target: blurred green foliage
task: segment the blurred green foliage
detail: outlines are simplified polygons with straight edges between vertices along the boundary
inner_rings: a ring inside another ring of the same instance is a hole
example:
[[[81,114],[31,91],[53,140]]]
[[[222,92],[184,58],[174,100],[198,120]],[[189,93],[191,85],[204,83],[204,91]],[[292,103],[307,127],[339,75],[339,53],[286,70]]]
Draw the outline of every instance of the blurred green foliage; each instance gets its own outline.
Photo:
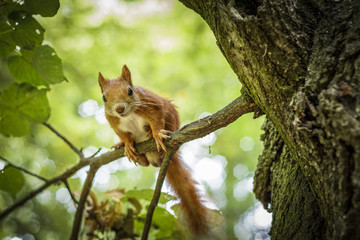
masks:
[[[97,81],[97,74],[100,70],[105,77],[112,78],[120,76],[122,64],[126,64],[131,69],[134,84],[147,88],[160,95],[172,99],[177,106],[183,123],[197,120],[200,116],[217,111],[237,97],[240,93],[241,85],[216,45],[216,40],[205,22],[195,13],[176,1],[106,1],[62,0],[58,14],[50,18],[43,18],[38,15],[28,16],[30,24],[40,23],[45,32],[38,26],[40,38],[44,33],[44,42],[35,39],[33,43],[17,41],[4,48],[0,40],[0,52],[2,56],[12,55],[12,61],[2,57],[0,61],[0,82],[1,98],[7,90],[23,81],[18,67],[29,68],[33,80],[24,84],[29,88],[34,88],[47,93],[51,114],[48,122],[68,138],[88,156],[94,153],[101,146],[104,152],[117,141],[115,135],[103,118],[101,94]],[[253,120],[251,115],[245,115],[226,128],[216,131],[215,143],[208,137],[188,143],[184,148],[184,157],[193,155],[193,161],[185,159],[193,170],[202,161],[207,165],[206,159],[223,163],[216,172],[224,173],[216,180],[219,186],[215,188],[209,180],[198,178],[201,185],[205,186],[208,196],[220,209],[226,220],[226,230],[229,239],[249,237],[254,229],[244,226],[236,227],[249,233],[234,232],[234,225],[243,223],[248,210],[254,206],[255,200],[251,190],[251,181],[262,146],[259,140],[263,118]],[[25,123],[8,133],[8,124],[0,122],[0,128],[4,134],[17,136],[27,132],[25,137],[7,137],[0,135],[0,155],[33,172],[47,178],[60,174],[78,161],[77,157],[64,142],[42,125],[32,123],[37,121],[24,117]],[[37,239],[67,239],[70,234],[75,209],[63,185],[51,187],[0,222],[0,238],[30,234]],[[153,187],[156,177],[156,168],[135,167],[125,159],[121,159],[102,168],[96,176],[94,189],[100,200],[105,199],[105,192],[118,187],[133,189],[148,189]],[[14,176],[20,174],[25,179],[15,193],[0,190],[0,211],[41,183],[37,178],[15,171]],[[55,8],[42,8],[37,1],[25,1],[32,14],[40,14],[44,17],[53,16]],[[68,181],[72,190],[81,190],[85,168]],[[55,67],[61,58],[67,82],[49,86],[64,79]],[[32,53],[27,49],[14,54],[15,46],[33,46]],[[9,114],[22,114],[21,110],[1,111],[0,115]],[[14,188],[19,185],[18,181],[9,181]],[[53,57],[52,47],[60,59]],[[10,37],[3,34],[0,39]],[[43,71],[41,67],[47,67],[48,71]]]

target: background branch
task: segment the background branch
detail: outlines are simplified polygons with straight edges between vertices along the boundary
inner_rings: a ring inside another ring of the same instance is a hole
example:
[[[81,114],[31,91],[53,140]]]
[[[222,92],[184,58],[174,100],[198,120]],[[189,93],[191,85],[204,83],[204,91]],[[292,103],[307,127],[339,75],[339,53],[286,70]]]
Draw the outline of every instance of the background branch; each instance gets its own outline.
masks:
[[[67,189],[73,201],[77,206],[78,202],[71,190],[67,180],[66,178],[63,182]]]
[[[47,180],[43,185],[32,191],[27,195],[13,204],[0,213],[0,221],[13,211],[24,204],[29,200],[36,196],[43,191],[53,184],[60,182],[67,178],[71,176],[80,169],[89,164],[85,161],[81,161],[70,169],[69,169],[63,173],[51,179]]]
[[[92,162],[103,165],[111,162],[124,156],[124,148],[118,149],[120,150],[105,153],[97,157],[92,157],[86,158],[80,161],[75,165],[61,174],[49,180],[41,186],[34,190],[30,192],[30,193],[7,208],[0,213],[0,221],[13,211],[37,195],[50,186],[59,182],[62,182],[73,175],[75,173],[82,168],[88,165]]]
[[[14,164],[5,158],[1,156],[0,155],[0,159],[6,162],[8,165],[9,166],[13,167],[21,171],[37,178],[45,182],[49,181],[45,178],[38,175],[27,170],[22,167],[18,166],[19,165]]]
[[[153,197],[148,209],[145,222],[144,225],[143,234],[142,232],[141,240],[146,240],[148,237],[149,232],[151,225],[153,214],[160,198],[162,186],[169,166],[170,166],[172,159],[173,155],[175,154],[178,149],[171,149],[166,152],[163,162],[162,162],[157,181]]]
[[[55,129],[49,124],[45,122],[42,124],[48,128],[60,138],[75,152],[77,153],[82,160],[84,157],[84,156],[81,150],[80,150],[76,147],[64,136]]]
[[[82,219],[83,214],[86,202],[88,196],[96,173],[100,166],[100,165],[91,164],[90,166],[90,170],[89,171],[82,190],[81,193],[80,198],[77,209],[75,215],[73,225],[73,227],[70,239],[73,240],[77,240],[78,238],[79,233],[81,225]]]

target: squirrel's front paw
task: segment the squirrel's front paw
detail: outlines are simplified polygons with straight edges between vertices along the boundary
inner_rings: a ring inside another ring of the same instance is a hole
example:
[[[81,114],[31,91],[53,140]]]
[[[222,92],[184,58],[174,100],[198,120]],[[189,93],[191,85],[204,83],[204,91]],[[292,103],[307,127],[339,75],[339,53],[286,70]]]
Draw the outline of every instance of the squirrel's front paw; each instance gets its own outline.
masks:
[[[136,164],[138,158],[135,147],[131,143],[127,144],[123,143],[125,142],[120,141],[120,142],[112,146],[111,148],[118,149],[122,147],[126,147],[125,148],[124,154],[131,160]]]
[[[171,131],[163,129],[161,129],[158,133],[154,135],[155,141],[156,141],[157,149],[160,153],[161,149],[165,151],[166,153],[166,147],[163,142],[163,139],[168,139],[172,138],[168,135],[169,133],[170,135]]]
[[[136,163],[138,160],[138,158],[135,147],[131,144],[125,144],[125,150],[124,154],[131,160],[136,164]]]

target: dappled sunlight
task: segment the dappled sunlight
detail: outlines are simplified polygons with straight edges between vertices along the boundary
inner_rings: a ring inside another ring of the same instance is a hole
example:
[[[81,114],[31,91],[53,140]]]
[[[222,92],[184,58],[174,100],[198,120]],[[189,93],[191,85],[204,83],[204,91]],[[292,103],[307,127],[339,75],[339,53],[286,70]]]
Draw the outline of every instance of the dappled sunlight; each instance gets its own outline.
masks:
[[[102,124],[106,124],[107,122],[105,115],[105,111],[103,106],[102,106],[98,108],[95,113],[95,118],[98,123]]]
[[[80,104],[78,108],[78,113],[83,117],[89,117],[94,115],[98,109],[99,108],[98,103],[94,100],[90,99]]]
[[[70,195],[68,189],[64,188],[57,189],[55,197],[57,201],[65,205],[67,210],[69,212],[75,212],[76,210],[74,203],[73,203]]]
[[[252,193],[253,185],[253,176],[252,176],[242,180],[235,184],[233,191],[233,194],[235,198],[239,201],[243,201],[246,200],[247,196]]]
[[[101,0],[97,1],[93,0],[91,2],[98,10],[91,15],[88,19],[89,24],[94,25],[99,25],[103,21],[105,17],[111,16],[115,16],[120,18],[123,23],[131,25],[136,23],[139,18],[145,18],[160,14],[164,14],[169,13],[175,1],[171,0],[148,0],[131,2],[112,0]]]
[[[35,240],[34,236],[30,234],[26,233],[28,234],[26,234],[21,237],[16,236],[14,237],[6,237],[2,240],[25,240],[23,239],[30,240]]]
[[[74,179],[79,178],[82,185],[84,183],[87,176],[87,172],[89,171],[90,167],[91,166],[86,166],[82,168],[74,174],[71,178]]]
[[[5,166],[5,162],[1,160],[0,161],[0,170],[3,170]]]
[[[169,36],[156,34],[152,40],[152,42],[153,48],[159,51],[164,53],[169,52],[178,44],[178,39],[172,36]]]
[[[254,219],[256,226],[260,227],[261,228],[269,228],[271,225],[272,218],[272,214],[266,211],[263,207],[264,206],[258,206],[255,211],[254,215]]]
[[[244,137],[240,140],[240,148],[244,150],[245,151],[249,151],[253,150],[255,143],[252,137],[246,136]]]
[[[234,227],[235,235],[240,239],[247,239],[266,240],[270,240],[270,236],[267,233],[271,225],[272,218],[272,214],[267,212],[260,203],[256,203],[251,209],[243,214],[238,220]]]
[[[249,171],[247,166],[243,164],[240,163],[236,165],[233,169],[233,174],[236,178],[241,180],[242,179],[247,175]]]
[[[49,204],[52,199],[52,196],[50,191],[48,190],[43,191],[41,194],[40,193],[37,197],[36,195],[37,202],[38,200],[41,204],[46,205],[44,204]]]
[[[109,167],[103,166],[105,167],[101,167],[97,172],[95,176],[94,185],[95,186],[99,188],[107,188],[108,184],[109,186],[109,181],[111,176],[110,174]]]
[[[193,169],[193,172],[196,177],[201,183],[204,182],[214,190],[216,190],[223,187],[223,183],[225,179],[226,175],[224,168],[226,165],[226,159],[222,156],[215,156],[211,158],[203,158],[197,162]]]
[[[98,150],[98,148],[94,146],[90,146],[86,148],[83,150],[84,157],[89,157],[96,153]]]

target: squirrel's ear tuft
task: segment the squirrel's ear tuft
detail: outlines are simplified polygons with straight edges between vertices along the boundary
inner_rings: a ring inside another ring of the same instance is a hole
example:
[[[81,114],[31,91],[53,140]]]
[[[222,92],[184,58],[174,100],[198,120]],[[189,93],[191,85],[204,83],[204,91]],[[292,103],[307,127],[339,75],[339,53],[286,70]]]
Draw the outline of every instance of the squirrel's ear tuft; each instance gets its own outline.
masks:
[[[102,91],[103,91],[104,88],[107,81],[102,75],[100,71],[98,74],[98,81]]]
[[[127,81],[132,87],[131,73],[127,66],[125,65],[123,65],[121,77],[120,75],[120,79]]]

